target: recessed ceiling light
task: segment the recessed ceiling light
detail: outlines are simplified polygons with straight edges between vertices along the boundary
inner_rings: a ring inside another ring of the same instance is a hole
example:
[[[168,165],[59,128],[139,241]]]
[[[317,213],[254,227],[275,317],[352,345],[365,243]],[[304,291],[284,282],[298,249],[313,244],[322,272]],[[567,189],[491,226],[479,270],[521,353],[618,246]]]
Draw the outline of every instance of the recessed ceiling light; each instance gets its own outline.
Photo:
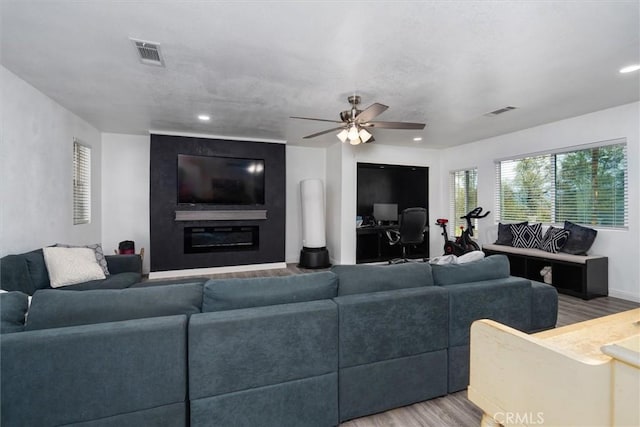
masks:
[[[621,73],[628,73],[640,70],[640,64],[634,64],[622,68],[618,71]]]
[[[209,115],[201,114],[197,116],[200,121],[208,121],[210,120],[210,116]]]
[[[415,142],[419,142],[422,141],[422,137],[417,137],[413,138],[414,143]]]

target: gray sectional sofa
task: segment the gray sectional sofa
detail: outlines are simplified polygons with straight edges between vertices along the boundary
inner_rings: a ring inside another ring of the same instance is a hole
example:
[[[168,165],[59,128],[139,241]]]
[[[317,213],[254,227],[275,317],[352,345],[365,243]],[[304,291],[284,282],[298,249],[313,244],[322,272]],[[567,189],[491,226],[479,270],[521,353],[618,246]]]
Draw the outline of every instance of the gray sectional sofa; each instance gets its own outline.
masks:
[[[16,292],[2,294],[1,420],[3,426],[36,426],[59,425],[90,426],[331,426],[347,420],[466,389],[468,378],[469,328],[473,319],[490,318],[528,332],[555,327],[557,312],[557,293],[554,287],[509,276],[509,263],[505,256],[494,256],[468,264],[437,266],[421,263],[386,266],[336,266],[330,271],[281,277],[238,279],[196,280],[190,283],[136,286],[127,289],[72,292],[56,289],[35,292],[25,323],[26,295]]]

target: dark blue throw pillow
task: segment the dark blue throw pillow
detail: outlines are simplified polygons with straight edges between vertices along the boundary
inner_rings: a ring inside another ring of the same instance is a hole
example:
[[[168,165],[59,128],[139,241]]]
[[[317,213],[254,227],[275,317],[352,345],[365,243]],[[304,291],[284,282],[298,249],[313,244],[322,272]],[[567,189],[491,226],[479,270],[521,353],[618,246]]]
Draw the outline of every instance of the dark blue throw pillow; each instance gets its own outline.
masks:
[[[497,239],[494,244],[512,246],[513,242],[513,234],[511,230],[511,225],[515,225],[524,226],[528,225],[528,221],[515,224],[508,224],[498,223],[498,235]]]
[[[569,231],[569,236],[567,241],[561,249],[561,252],[577,255],[586,255],[594,242],[598,231],[587,227],[584,227],[566,220],[564,224],[564,229]]]

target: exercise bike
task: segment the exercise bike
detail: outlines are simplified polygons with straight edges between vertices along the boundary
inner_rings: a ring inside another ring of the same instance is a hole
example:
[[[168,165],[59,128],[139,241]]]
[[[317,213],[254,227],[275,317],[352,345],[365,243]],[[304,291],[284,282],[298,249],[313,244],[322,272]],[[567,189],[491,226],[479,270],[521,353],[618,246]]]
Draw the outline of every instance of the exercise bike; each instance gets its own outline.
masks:
[[[466,219],[467,226],[466,230],[461,227],[462,231],[461,235],[454,240],[456,241],[449,240],[446,225],[447,227],[448,219],[436,219],[436,225],[440,226],[443,230],[442,234],[444,237],[444,255],[453,255],[460,256],[466,253],[480,250],[479,245],[471,238],[473,235],[473,226],[471,220],[476,219],[484,218],[489,215],[490,210],[483,214],[481,214],[483,207],[476,207],[465,215],[459,218],[462,219]]]

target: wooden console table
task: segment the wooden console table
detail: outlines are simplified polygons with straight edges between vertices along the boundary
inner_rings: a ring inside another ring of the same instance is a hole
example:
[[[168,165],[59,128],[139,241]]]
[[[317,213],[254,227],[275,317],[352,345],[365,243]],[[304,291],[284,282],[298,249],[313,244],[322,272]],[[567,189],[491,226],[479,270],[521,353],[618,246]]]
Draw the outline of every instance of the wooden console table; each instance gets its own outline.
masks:
[[[520,426],[537,424],[548,426],[607,426],[640,425],[640,412],[637,405],[640,400],[640,308],[551,330],[529,335],[490,320],[480,320],[473,323],[471,329],[469,399],[484,411],[482,426]]]

